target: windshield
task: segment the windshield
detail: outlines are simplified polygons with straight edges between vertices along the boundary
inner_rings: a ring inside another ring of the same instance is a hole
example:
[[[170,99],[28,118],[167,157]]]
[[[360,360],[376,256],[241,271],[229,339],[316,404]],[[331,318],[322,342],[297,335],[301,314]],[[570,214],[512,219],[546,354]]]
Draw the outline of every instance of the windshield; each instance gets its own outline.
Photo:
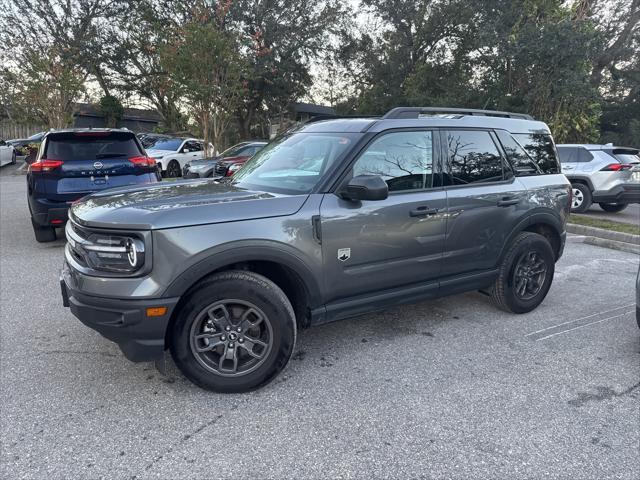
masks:
[[[619,153],[614,156],[622,163],[625,164],[632,164],[640,162],[640,156],[629,153],[627,154],[626,154]]]
[[[246,148],[249,145],[245,143],[241,144],[238,144],[231,147],[227,149],[220,154],[221,157],[231,157],[238,156],[242,150]]]
[[[353,144],[360,138],[362,134],[352,133],[295,133],[279,138],[261,150],[246,163],[234,176],[233,184],[242,187],[290,194],[305,193],[310,193],[331,165],[337,161],[341,160]]]
[[[183,142],[183,139],[163,138],[158,138],[154,139],[148,139],[148,143],[145,144],[145,148],[150,149],[158,150],[162,150],[177,151]]]

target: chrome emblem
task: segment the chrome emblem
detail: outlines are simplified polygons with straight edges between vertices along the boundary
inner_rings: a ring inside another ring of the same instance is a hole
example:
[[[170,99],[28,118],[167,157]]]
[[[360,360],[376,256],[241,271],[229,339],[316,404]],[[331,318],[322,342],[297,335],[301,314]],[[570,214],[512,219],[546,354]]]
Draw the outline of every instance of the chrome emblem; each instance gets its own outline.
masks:
[[[102,169],[103,167],[103,163],[102,163],[98,161],[94,163],[93,166],[96,169]]]
[[[337,256],[340,261],[344,262],[350,258],[350,254],[351,254],[350,248],[340,248],[342,249],[338,249]]]

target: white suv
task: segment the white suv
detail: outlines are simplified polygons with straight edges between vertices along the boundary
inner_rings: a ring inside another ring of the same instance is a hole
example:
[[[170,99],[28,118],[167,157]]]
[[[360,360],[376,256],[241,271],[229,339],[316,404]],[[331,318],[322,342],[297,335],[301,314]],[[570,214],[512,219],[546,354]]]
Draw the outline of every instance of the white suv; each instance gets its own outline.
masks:
[[[154,139],[152,143],[146,147],[147,154],[155,159],[162,174],[167,177],[178,177],[182,175],[183,167],[189,162],[200,158],[204,158],[207,154],[211,154],[215,151],[213,145],[209,144],[206,153],[203,140],[194,138],[159,137]]]
[[[562,171],[572,183],[573,189],[573,195],[571,211],[575,213],[581,213],[585,211],[594,203],[598,203],[603,210],[609,212],[619,212],[625,209],[629,203],[640,203],[640,157],[638,148],[616,147],[611,144],[603,145],[578,144],[557,145]]]

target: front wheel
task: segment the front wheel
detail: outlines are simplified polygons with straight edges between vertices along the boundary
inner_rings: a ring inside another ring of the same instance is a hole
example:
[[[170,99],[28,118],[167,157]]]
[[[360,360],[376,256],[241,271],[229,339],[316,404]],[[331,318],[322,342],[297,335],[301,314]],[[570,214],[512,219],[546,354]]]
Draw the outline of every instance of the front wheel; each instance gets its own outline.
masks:
[[[264,276],[244,271],[228,271],[216,274],[202,281],[180,310],[170,331],[169,346],[176,365],[189,380],[202,388],[218,392],[229,393],[245,392],[265,385],[278,375],[288,362],[295,346],[296,334],[295,316],[290,301],[278,286]]]
[[[12,153],[12,157],[11,164],[14,165],[15,165],[17,160],[16,152],[15,151]]]
[[[181,176],[181,169],[179,164],[176,160],[172,160],[167,166],[166,175],[169,178],[173,178]]]
[[[499,275],[491,289],[491,296],[493,301],[500,309],[514,313],[526,313],[535,309],[545,298],[553,280],[555,264],[555,258],[550,244],[544,236],[530,232],[520,232],[511,243],[499,269]]]
[[[616,213],[620,212],[627,208],[628,204],[620,203],[599,203],[599,205],[604,212]]]

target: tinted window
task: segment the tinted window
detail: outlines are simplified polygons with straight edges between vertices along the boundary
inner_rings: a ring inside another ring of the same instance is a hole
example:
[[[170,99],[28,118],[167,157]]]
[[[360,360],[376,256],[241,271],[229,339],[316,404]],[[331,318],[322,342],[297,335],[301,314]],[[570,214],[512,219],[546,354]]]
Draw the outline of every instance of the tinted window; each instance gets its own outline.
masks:
[[[505,151],[507,158],[519,176],[534,175],[541,174],[542,172],[534,161],[519,143],[508,133],[504,131],[498,130],[496,133]]]
[[[563,163],[574,163],[578,162],[578,152],[577,148],[573,147],[559,147],[557,149],[560,162]]]
[[[202,144],[198,142],[194,141],[189,141],[185,143],[184,151],[188,150],[187,149],[192,152],[202,151]]]
[[[241,170],[234,174],[233,184],[238,186],[292,194],[310,192],[332,164],[340,161],[362,134],[346,133],[298,133],[294,132],[277,139],[261,150],[249,160]]]
[[[513,134],[513,136],[526,151],[541,171],[545,174],[553,174],[560,173],[560,167],[556,155],[554,144],[550,135],[546,134]]]
[[[486,182],[499,181],[503,179],[503,163],[499,152],[489,132],[483,131],[448,131],[447,136],[449,167],[447,183],[451,185],[461,185]]]
[[[50,134],[47,138],[46,146],[43,154],[43,158],[63,161],[90,160],[124,157],[128,158],[142,154],[131,133],[107,132],[83,133]]]
[[[353,167],[353,176],[366,175],[376,175],[382,177],[387,183],[390,191],[418,190],[431,187],[433,176],[433,157],[432,132],[428,131],[402,132],[386,134],[374,141],[359,158]]]

